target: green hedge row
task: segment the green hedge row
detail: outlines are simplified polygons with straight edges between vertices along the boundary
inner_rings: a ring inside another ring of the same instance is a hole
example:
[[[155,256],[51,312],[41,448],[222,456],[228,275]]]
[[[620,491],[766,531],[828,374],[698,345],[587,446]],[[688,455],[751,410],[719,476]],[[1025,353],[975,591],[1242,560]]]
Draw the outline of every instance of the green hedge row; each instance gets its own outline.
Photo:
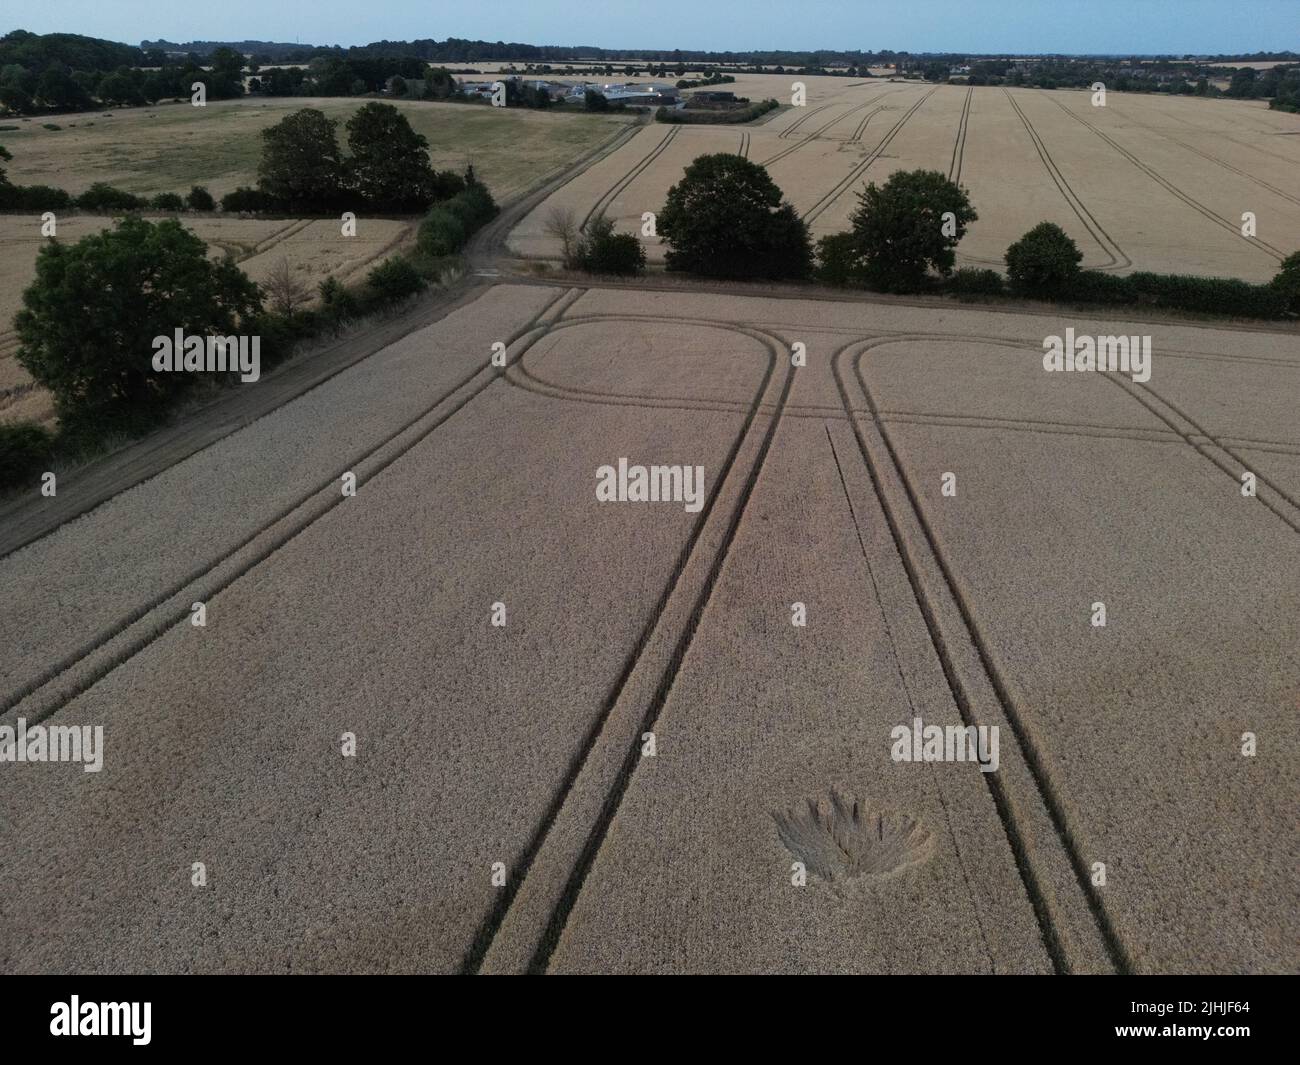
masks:
[[[655,115],[656,121],[671,124],[738,124],[752,121],[779,107],[779,102],[774,99],[767,99],[739,110],[725,111],[703,110],[695,111],[670,109],[665,107],[658,108]]]
[[[475,182],[456,195],[433,206],[420,224],[417,235],[417,249],[427,255],[437,257],[453,255],[463,248],[472,234],[493,218],[497,212],[497,208],[485,185]]]

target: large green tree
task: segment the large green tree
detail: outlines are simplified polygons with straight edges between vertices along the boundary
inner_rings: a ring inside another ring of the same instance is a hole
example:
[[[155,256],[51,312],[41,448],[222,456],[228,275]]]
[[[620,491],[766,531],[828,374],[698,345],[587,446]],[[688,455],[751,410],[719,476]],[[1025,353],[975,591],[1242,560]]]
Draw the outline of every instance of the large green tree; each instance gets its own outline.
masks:
[[[405,115],[394,105],[371,101],[358,109],[347,122],[348,144],[351,155],[346,167],[350,187],[373,208],[394,211],[420,211],[432,204],[437,197],[437,178],[430,164],[427,139],[413,130]]]
[[[807,227],[790,204],[783,202],[782,193],[764,167],[735,154],[719,153],[699,156],[687,167],[683,178],[668,191],[667,202],[657,218],[657,230],[669,246],[665,259],[669,269],[710,277],[744,279],[804,278],[811,272],[812,254]]]
[[[955,266],[955,247],[977,215],[965,191],[940,171],[915,170],[894,172],[882,187],[871,183],[859,195],[859,204],[851,216],[854,245],[867,281],[878,289],[897,292],[915,291],[924,285],[927,272],[932,268],[945,277]]]
[[[152,363],[154,338],[181,330],[188,335],[229,335],[261,307],[258,289],[229,259],[210,261],[204,242],[173,218],[155,223],[129,216],[110,230],[92,234],[69,246],[55,239],[42,247],[37,257],[35,282],[23,293],[23,307],[14,320],[20,344],[16,358],[36,381],[50,390],[65,426],[138,426],[156,418],[197,380],[196,373],[155,373]]]
[[[264,146],[258,172],[261,191],[293,210],[317,211],[331,209],[338,204],[342,193],[343,164],[336,136],[337,122],[316,109],[304,108],[287,116],[274,126],[262,131]]]

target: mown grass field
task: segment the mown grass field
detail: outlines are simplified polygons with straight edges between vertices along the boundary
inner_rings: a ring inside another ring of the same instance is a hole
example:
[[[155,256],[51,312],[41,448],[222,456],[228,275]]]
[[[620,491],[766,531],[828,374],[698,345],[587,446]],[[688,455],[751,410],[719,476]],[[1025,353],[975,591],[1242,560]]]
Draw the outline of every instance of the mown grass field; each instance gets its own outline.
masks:
[[[195,108],[186,103],[6,122],[20,129],[0,132],[0,140],[15,156],[7,168],[14,183],[55,185],[77,194],[99,180],[138,194],[188,190],[191,184],[204,184],[217,198],[238,186],[255,184],[262,143],[259,132],[304,106],[319,109],[339,122],[339,142],[346,146],[346,121],[365,101],[352,98],[247,98]],[[627,116],[549,113],[519,110],[502,111],[475,105],[393,100],[428,141],[434,167],[460,169],[471,163],[498,199],[508,198],[607,137]],[[55,132],[42,127],[44,120],[63,127]]]

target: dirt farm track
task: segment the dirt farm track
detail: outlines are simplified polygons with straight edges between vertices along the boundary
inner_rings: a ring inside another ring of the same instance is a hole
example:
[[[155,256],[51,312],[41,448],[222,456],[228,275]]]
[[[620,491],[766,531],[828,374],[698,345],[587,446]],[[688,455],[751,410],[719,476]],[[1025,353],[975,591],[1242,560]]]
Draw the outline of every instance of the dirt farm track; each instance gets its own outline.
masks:
[[[853,188],[898,166],[935,165],[969,183],[981,219],[960,249],[979,263],[1045,217],[1072,231],[1091,266],[1267,276],[1300,241],[1294,115],[1119,96],[1095,113],[1086,96],[824,80],[804,108],[745,131],[644,126],[609,152],[518,197],[475,240],[464,281],[195,415],[187,444],[170,430],[60,477],[58,499],[0,503],[0,729],[103,726],[102,765],[0,760],[0,972],[667,972],[1281,973],[1300,969],[1300,830],[1300,337],[1294,325],[1090,316],[1047,307],[648,279],[581,283],[514,258],[550,255],[539,219],[556,202],[637,228],[693,154],[724,137],[768,166],[818,232],[845,226]],[[1043,346],[1064,334],[1149,340],[1151,373],[1046,371]],[[654,501],[602,494],[606,467],[698,470],[697,489]],[[978,762],[923,756],[922,726],[993,737]],[[1235,232],[1243,210],[1258,212],[1257,241]]]

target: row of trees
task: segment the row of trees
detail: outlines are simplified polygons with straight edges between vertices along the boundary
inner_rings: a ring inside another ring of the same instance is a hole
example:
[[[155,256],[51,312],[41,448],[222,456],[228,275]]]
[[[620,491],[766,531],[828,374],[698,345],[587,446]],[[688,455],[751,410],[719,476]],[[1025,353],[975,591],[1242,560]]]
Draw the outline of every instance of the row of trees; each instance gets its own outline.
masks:
[[[657,216],[657,230],[666,243],[666,268],[703,277],[751,280],[797,280],[812,277],[824,283],[894,293],[951,292],[965,298],[1007,294],[1044,300],[1153,306],[1211,314],[1271,318],[1300,313],[1300,251],[1288,258],[1271,284],[1257,285],[1239,280],[1141,272],[1119,276],[1081,269],[1082,255],[1074,241],[1055,223],[1041,222],[1006,250],[1006,278],[994,270],[955,269],[956,247],[978,215],[965,190],[939,171],[897,171],[883,185],[869,184],[860,191],[848,230],[820,239],[814,251],[807,226],[762,166],[732,153],[695,158]],[[637,273],[641,267],[630,250],[607,262],[593,260],[590,249],[613,236],[636,243],[633,236],[613,234],[613,225],[602,219],[583,236],[564,224],[566,215],[553,212],[547,229],[561,240],[566,266],[601,273]]]
[[[359,108],[346,122],[349,155],[344,156],[337,139],[338,122],[315,108],[297,110],[263,132],[263,153],[258,170],[258,198],[245,197],[243,208],[323,213],[351,206],[363,206],[369,210],[402,213],[421,211],[464,190],[466,181],[453,171],[436,171],[429,162],[427,138],[413,130],[406,116],[393,105],[372,101]]]

